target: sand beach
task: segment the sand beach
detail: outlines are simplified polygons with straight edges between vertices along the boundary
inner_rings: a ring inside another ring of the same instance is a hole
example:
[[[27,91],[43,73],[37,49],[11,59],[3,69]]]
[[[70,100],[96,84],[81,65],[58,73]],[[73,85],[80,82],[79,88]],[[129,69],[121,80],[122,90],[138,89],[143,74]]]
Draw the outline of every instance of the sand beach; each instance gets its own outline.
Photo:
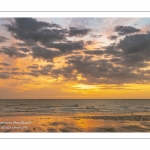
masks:
[[[150,113],[145,113],[141,114],[137,114],[131,115],[127,114],[123,115],[105,115],[101,114],[101,115],[94,114],[90,115],[86,114],[74,114],[73,116],[61,115],[52,115],[48,116],[46,115],[41,116],[37,115],[33,116],[6,116],[0,117],[0,132],[149,132],[150,130]]]

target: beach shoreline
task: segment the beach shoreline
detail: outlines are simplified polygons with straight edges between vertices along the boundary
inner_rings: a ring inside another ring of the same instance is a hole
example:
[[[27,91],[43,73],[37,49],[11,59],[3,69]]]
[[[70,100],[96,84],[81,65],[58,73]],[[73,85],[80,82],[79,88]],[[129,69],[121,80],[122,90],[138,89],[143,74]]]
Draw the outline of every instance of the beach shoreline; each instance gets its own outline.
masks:
[[[150,113],[148,112],[145,112],[141,113],[136,113],[130,114],[132,113],[114,115],[110,114],[91,114],[80,114],[64,115],[65,114],[58,115],[60,114],[54,115],[36,115],[20,116],[22,115],[16,116],[1,116],[0,119],[0,132],[149,132],[150,130]]]

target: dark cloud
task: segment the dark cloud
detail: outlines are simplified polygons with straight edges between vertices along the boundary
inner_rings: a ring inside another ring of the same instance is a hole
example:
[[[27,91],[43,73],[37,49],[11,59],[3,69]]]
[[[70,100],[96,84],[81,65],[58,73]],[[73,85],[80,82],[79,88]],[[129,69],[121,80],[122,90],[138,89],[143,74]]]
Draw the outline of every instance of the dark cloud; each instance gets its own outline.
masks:
[[[102,50],[88,50],[83,52],[86,54],[97,55],[103,55],[104,53],[104,51]]]
[[[28,40],[32,40],[38,42],[45,43],[49,41],[53,42],[54,41],[61,41],[65,39],[66,31],[65,29],[61,29],[60,25],[58,25],[54,23],[48,23],[40,21],[35,20],[37,19],[29,18],[15,18],[13,23],[12,21],[11,24],[7,24],[4,26],[8,29],[7,30],[11,32],[13,36],[14,37],[18,39],[23,41]]]
[[[119,37],[115,35],[111,36],[110,36],[107,38],[111,40],[115,40]]]
[[[95,44],[95,42],[93,41],[86,41],[84,42],[86,46],[87,45]]]
[[[11,74],[14,75],[20,75],[21,73],[22,72],[12,71]]]
[[[63,68],[57,69],[53,69],[51,73],[51,76],[55,78],[57,78],[61,75],[65,78],[66,82],[69,78],[69,80],[76,80],[76,74],[73,73],[73,71],[75,68],[69,65],[69,66]]]
[[[5,72],[0,72],[0,78],[4,79],[8,79],[10,77],[9,73]]]
[[[30,72],[22,72],[21,74],[25,75],[29,75],[37,77],[41,75],[42,75],[46,76],[51,74],[51,72],[53,65],[51,65],[41,66],[41,69],[37,69],[39,68],[37,64],[33,64],[32,66],[29,66],[26,68],[30,70]]]
[[[139,68],[148,67],[149,65],[148,61],[150,61],[150,34],[148,33],[146,34],[137,34],[125,36],[122,40],[119,41],[119,43],[115,43],[105,47],[103,47],[105,54],[110,57],[111,55],[112,57],[111,62],[117,64],[115,65],[120,65],[124,67],[131,67],[133,71]]]
[[[122,60],[119,56],[119,58],[114,57],[110,59],[110,61],[116,63],[120,63],[121,59]]]
[[[70,41],[67,39],[68,35],[71,36],[83,36],[87,34],[92,30],[90,29],[83,29],[71,27],[68,29],[63,29],[60,25],[53,23],[48,23],[40,21],[35,20],[37,19],[29,18],[15,18],[14,21],[9,24],[4,25],[7,29],[7,30],[11,32],[13,36],[14,37],[23,42],[16,43],[16,46],[19,46],[19,48],[13,48],[12,50],[12,47],[3,48],[0,52],[8,55],[12,57],[14,56],[19,57],[25,57],[27,56],[26,52],[30,52],[32,53],[28,54],[33,56],[33,58],[38,58],[47,60],[51,60],[55,57],[57,57],[65,54],[62,53],[72,53],[72,51],[76,50],[80,50],[84,48],[86,43],[83,41]]]
[[[145,55],[144,53],[136,53],[126,54],[122,52],[119,57],[115,57],[111,59],[111,62],[116,63],[114,64],[119,65],[125,67],[129,67],[133,69],[131,70],[139,70],[141,68],[145,67],[143,68],[145,68],[149,66],[149,65],[148,61],[150,60],[149,55]],[[137,71],[139,72],[141,71]]]
[[[19,47],[26,46],[28,45],[25,43],[15,43],[16,46],[21,46]]]
[[[57,57],[63,54],[59,51],[53,50],[51,50],[43,47],[37,46],[36,46],[32,48],[32,54],[30,54],[34,57],[32,58],[37,58],[51,61],[54,57]]]
[[[38,64],[33,64],[32,66],[28,66],[27,69],[38,69]]]
[[[29,56],[27,54],[20,52],[17,48],[12,46],[13,47],[2,47],[1,50],[2,48],[1,53],[9,55],[11,57],[24,57]]]
[[[70,78],[69,79],[77,80],[76,76],[71,72],[75,69],[77,70],[77,73],[82,74],[85,78],[89,79],[92,74],[94,78],[98,78],[96,77],[100,76],[99,71],[100,70],[104,72],[107,72],[107,67],[103,67],[99,68],[100,65],[99,62],[91,60],[91,59],[88,58],[90,57],[84,57],[84,58],[79,56],[77,57],[73,56],[69,58],[68,59],[68,64],[72,64],[70,67],[70,65],[61,69],[57,70],[54,70],[53,73],[58,74],[62,74],[66,79]],[[100,60],[103,61],[107,61],[105,60]]]
[[[24,75],[28,75],[32,76],[37,77],[39,76],[39,72],[38,74],[37,70],[33,70],[30,72],[22,72],[19,74]]]
[[[29,48],[21,47],[12,47],[14,46],[8,47],[2,47],[0,53],[6,54],[10,56],[11,57],[26,57],[30,55],[34,58],[38,58],[51,61],[54,57],[57,57],[63,55],[67,53],[72,53],[72,51],[76,50],[80,50],[84,48],[84,42],[82,41],[67,41],[64,43],[49,43],[51,44],[46,46],[52,47],[50,49],[43,46],[40,46],[36,44],[33,45],[35,46],[31,46],[29,50]],[[58,49],[56,50],[52,50],[52,48]],[[28,54],[26,54],[26,52],[31,52]]]
[[[10,64],[6,63],[0,63],[0,65],[6,66],[10,66]]]
[[[126,36],[125,38],[118,43],[117,47],[120,49],[122,49],[125,54],[138,53],[145,53],[146,55],[148,54],[149,56],[150,52],[150,34],[136,34],[134,35]]]
[[[73,64],[73,65],[78,72],[79,73],[83,74],[86,78],[87,77],[91,75],[95,75],[93,76],[97,77],[101,75],[99,74],[101,71],[101,74],[105,72],[106,74],[107,72],[109,67],[113,67],[111,66],[113,65],[106,60],[105,59],[97,60],[93,60],[88,58],[90,57],[85,57],[81,59],[80,58],[69,60],[69,63]]]
[[[12,68],[11,70],[13,71],[20,70],[20,68]]]
[[[116,26],[114,31],[118,33],[120,35],[125,35],[139,32],[142,30],[138,29],[137,29],[133,27],[129,26]]]
[[[122,50],[119,50],[116,45],[116,43],[112,43],[114,44],[110,44],[109,46],[102,47],[104,50],[105,54],[110,56],[111,55],[114,57],[120,57],[122,54]]]
[[[149,69],[144,71],[146,74],[150,74],[150,70]]]
[[[50,75],[53,65],[49,64],[50,65],[43,66],[42,65],[40,70],[37,71],[42,75]]]
[[[119,57],[114,59],[103,59],[93,60],[92,57],[84,56],[73,56],[66,58],[69,65],[65,67],[60,69],[54,69],[51,71],[51,75],[56,78],[60,74],[64,76],[65,80],[71,80],[75,81],[79,83],[90,84],[115,84],[134,83],[145,83],[145,82],[149,83],[150,81],[150,77],[145,75],[145,71],[143,71],[139,69],[141,67],[142,67],[143,63],[140,64],[140,63],[136,66],[132,65],[133,66],[128,66],[126,60],[127,62],[127,59]],[[77,78],[77,74],[81,74],[83,78],[87,79],[86,80],[80,79],[82,80],[78,80]],[[73,70],[76,70],[76,73],[73,73]]]
[[[138,70],[139,68],[148,67],[149,65],[148,61],[150,61],[150,39],[150,34],[133,34],[135,35],[131,35],[125,36],[121,41],[120,39],[119,43],[115,43],[105,47],[103,47],[106,55],[110,57],[111,56],[113,57],[109,60],[115,65],[119,65],[126,68],[127,67],[133,68],[131,69],[136,72],[141,72]]]
[[[8,40],[8,38],[1,36],[0,37],[0,43],[2,43]]]
[[[70,37],[75,36],[81,37],[86,35],[92,30],[90,29],[83,29],[72,27],[70,27],[69,30],[69,35]]]
[[[56,68],[52,66],[56,64],[51,64],[44,66],[39,66],[36,64],[27,67],[28,71],[26,72],[18,72],[19,68],[11,68],[11,75],[29,75],[37,77],[41,75],[57,78],[61,75],[67,80],[71,80],[76,81],[79,83],[91,84],[113,84],[136,83],[150,83],[150,76],[149,70],[141,70],[149,65],[150,57],[150,33],[144,34],[139,34],[140,30],[133,27],[127,26],[117,26],[114,31],[118,33],[118,36],[114,35],[107,37],[111,40],[115,40],[115,43],[92,50],[85,49],[87,45],[95,44],[93,41],[72,40],[74,36],[78,37],[82,37],[89,34],[90,37],[98,38],[102,35],[90,34],[91,29],[72,27],[65,29],[58,25],[53,23],[48,23],[35,20],[37,19],[27,18],[18,18],[14,21],[4,26],[10,31],[15,38],[20,40],[20,43],[16,43],[15,47],[1,47],[0,53],[6,54],[12,57],[25,57],[30,55],[34,58],[43,59],[47,61],[53,60],[53,58],[58,57],[63,55],[72,54],[65,57],[68,65],[64,67],[56,69]],[[0,78],[9,78],[10,74],[5,72],[0,72]],[[81,74],[86,80],[77,78],[77,74]],[[118,38],[119,35],[124,35],[120,41],[116,40]],[[93,59],[95,56],[92,55],[98,55],[97,59]],[[84,56],[81,55],[81,49],[84,54]],[[6,66],[5,63],[0,63],[1,65]]]

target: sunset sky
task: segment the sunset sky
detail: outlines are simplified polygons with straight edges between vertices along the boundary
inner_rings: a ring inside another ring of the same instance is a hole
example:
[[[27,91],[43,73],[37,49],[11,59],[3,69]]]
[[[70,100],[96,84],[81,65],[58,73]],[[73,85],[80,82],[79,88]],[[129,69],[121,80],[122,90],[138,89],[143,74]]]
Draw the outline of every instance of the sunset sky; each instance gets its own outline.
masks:
[[[43,99],[76,99],[74,98],[83,99],[131,99],[150,99],[150,22],[150,18],[1,18],[0,21],[0,99],[38,99],[36,98]]]

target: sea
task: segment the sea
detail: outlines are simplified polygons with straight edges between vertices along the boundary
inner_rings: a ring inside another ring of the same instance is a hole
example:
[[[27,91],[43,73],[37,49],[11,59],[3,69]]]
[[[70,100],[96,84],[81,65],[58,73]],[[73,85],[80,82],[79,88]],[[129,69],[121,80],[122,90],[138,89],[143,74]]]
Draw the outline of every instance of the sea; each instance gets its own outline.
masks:
[[[8,116],[25,115],[23,116],[30,115],[62,115],[67,114],[65,115],[78,114],[120,114],[133,113],[150,112],[150,100],[146,99],[108,99],[59,99],[0,99],[0,116]]]

